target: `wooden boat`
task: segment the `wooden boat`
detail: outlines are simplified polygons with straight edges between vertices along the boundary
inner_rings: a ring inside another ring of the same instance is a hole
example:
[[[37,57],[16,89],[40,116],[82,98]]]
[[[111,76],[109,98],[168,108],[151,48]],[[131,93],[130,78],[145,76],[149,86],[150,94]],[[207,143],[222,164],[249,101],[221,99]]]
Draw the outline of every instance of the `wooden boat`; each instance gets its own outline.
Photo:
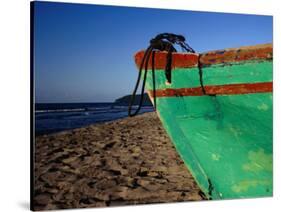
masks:
[[[178,152],[207,198],[212,199],[246,198],[255,197],[272,196],[272,139],[273,134],[272,127],[272,67],[272,44],[260,45],[214,51],[201,54],[189,53],[172,53],[172,82],[167,84],[164,72],[167,52],[163,51],[156,51],[154,64],[155,70],[157,112],[162,123]],[[153,103],[152,61],[149,57],[146,89]],[[135,56],[136,65],[140,67],[145,51],[138,51]],[[203,93],[198,74],[198,61],[200,62],[204,87],[206,94]]]

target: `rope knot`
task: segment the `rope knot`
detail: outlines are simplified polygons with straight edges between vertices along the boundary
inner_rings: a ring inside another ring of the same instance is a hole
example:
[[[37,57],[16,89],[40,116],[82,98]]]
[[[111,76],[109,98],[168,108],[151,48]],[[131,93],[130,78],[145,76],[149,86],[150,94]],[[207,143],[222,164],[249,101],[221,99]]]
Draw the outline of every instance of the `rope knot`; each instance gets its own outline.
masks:
[[[178,35],[170,33],[163,33],[159,34],[154,38],[150,40],[150,44],[148,48],[147,48],[145,52],[140,66],[139,73],[136,85],[132,95],[131,100],[129,104],[128,112],[129,116],[134,116],[138,113],[141,108],[143,100],[144,91],[146,80],[148,66],[148,62],[151,55],[152,53],[152,70],[153,90],[153,94],[154,106],[156,110],[156,95],[154,62],[155,51],[167,51],[167,61],[165,69],[165,73],[166,79],[168,83],[171,83],[172,56],[172,52],[177,52],[176,48],[173,46],[176,44],[180,46],[181,46],[182,50],[188,52],[194,53],[195,51],[186,43],[185,42],[185,37],[181,35]],[[133,114],[131,112],[132,106],[134,103],[136,94],[139,84],[142,73],[143,67],[145,64],[145,70],[143,79],[143,83],[141,91],[141,96],[138,108],[136,110]]]

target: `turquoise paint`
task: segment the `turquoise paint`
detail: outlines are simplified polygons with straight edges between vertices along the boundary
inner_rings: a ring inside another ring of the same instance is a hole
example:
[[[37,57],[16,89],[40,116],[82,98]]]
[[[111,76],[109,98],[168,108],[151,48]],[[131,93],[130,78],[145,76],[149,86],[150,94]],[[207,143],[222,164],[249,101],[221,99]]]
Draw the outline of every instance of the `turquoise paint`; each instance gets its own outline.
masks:
[[[177,150],[202,190],[208,198],[217,199],[221,199],[268,196],[272,196],[272,93],[257,93],[253,94],[206,96],[166,97],[161,97],[157,98],[157,110],[163,125],[171,138]],[[218,85],[242,83],[272,82],[272,61],[251,61],[243,63],[237,63],[229,65],[215,65],[203,68],[203,77],[204,85]],[[198,68],[172,70],[172,84],[167,86],[164,70],[156,70],[156,83],[157,89],[200,87]],[[151,73],[149,70],[146,88],[152,90],[152,82]],[[210,181],[213,188],[210,192]]]
[[[171,97],[157,98],[158,109],[164,126],[172,139],[179,153],[191,171],[203,191],[208,195],[208,178],[210,179],[214,188],[212,199],[223,199],[249,197],[268,196],[272,196],[272,103],[269,93],[264,94],[234,95],[211,97],[207,96],[195,97]],[[268,106],[267,110],[261,110],[258,106],[263,103]],[[249,167],[253,166],[252,171]],[[241,104],[232,104],[234,102]],[[266,158],[266,161],[260,160]]]
[[[256,62],[239,63],[222,66],[223,65],[215,65],[208,67],[203,68],[204,72],[203,77],[204,84],[209,85],[221,85],[226,84],[245,83],[268,82],[272,81],[272,71],[267,70],[272,70],[273,66],[272,61],[263,61],[259,62],[255,61]]]
[[[215,65],[203,68],[203,79],[204,85],[216,85],[233,84],[244,83],[267,82],[272,81],[272,71],[267,71],[272,69],[272,61],[258,61],[250,62],[252,61],[245,63],[235,63],[224,65]],[[197,67],[185,69],[181,68],[173,69],[172,74],[172,81],[171,85],[167,85],[166,81],[165,72],[164,70],[155,70],[156,79],[156,89],[175,88],[185,88],[200,87],[199,76],[199,71]],[[149,69],[147,76],[147,82],[146,89],[151,90],[152,88],[152,73]]]

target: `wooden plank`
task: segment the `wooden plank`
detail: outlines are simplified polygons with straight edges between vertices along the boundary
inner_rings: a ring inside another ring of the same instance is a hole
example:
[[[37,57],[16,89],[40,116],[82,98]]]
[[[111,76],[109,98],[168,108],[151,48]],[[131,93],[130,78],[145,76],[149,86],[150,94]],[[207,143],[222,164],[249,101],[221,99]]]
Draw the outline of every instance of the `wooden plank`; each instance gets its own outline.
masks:
[[[272,44],[262,44],[264,45],[249,46],[245,47],[225,49],[223,50],[211,51],[204,53],[200,54],[200,62],[202,66],[209,66],[215,64],[224,64],[244,61],[253,60],[272,60],[273,56],[272,50],[273,52]],[[179,68],[189,68],[198,66],[199,54],[187,53],[173,53],[172,64],[172,69]],[[167,52],[156,52],[155,57],[155,69],[157,70],[161,69],[165,69]],[[138,68],[140,67],[141,62],[144,55],[144,50],[135,53],[135,61]],[[152,62],[151,57],[149,59],[148,68],[151,69],[152,67]]]
[[[238,94],[259,93],[263,93],[272,92],[273,87],[272,82],[266,82],[264,83],[240,84],[221,85],[213,86],[204,86],[206,93],[206,94],[213,95],[233,95]],[[163,97],[184,96],[200,96],[204,95],[201,87],[198,87],[194,88],[187,88],[171,89],[167,88],[167,89],[156,90],[156,97]],[[149,89],[150,96],[153,96],[153,91]]]

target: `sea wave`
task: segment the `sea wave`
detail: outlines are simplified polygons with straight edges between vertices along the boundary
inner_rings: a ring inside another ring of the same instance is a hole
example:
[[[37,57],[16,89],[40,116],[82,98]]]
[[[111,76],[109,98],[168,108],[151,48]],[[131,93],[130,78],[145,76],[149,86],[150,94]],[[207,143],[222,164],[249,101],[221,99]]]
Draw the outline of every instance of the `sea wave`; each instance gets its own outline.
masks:
[[[128,105],[118,105],[101,103],[95,104],[65,104],[55,104],[39,105],[35,113],[35,131],[36,135],[47,133],[56,132],[64,130],[77,128],[85,126],[92,124],[115,120],[118,119],[123,118],[128,116]],[[154,110],[152,106],[143,106],[140,111],[140,113],[148,112]],[[138,109],[138,105],[133,105],[132,110]]]
[[[35,113],[48,113],[65,112],[78,112],[89,111],[93,111],[106,112],[111,110],[118,109],[127,110],[128,108],[128,106],[122,106],[118,105],[116,106],[98,107],[91,107],[79,108],[61,109],[51,109],[39,110],[35,110]],[[142,106],[143,109],[150,109],[153,107],[151,106]],[[138,105],[134,105],[133,104],[132,109],[134,109],[138,108]]]

